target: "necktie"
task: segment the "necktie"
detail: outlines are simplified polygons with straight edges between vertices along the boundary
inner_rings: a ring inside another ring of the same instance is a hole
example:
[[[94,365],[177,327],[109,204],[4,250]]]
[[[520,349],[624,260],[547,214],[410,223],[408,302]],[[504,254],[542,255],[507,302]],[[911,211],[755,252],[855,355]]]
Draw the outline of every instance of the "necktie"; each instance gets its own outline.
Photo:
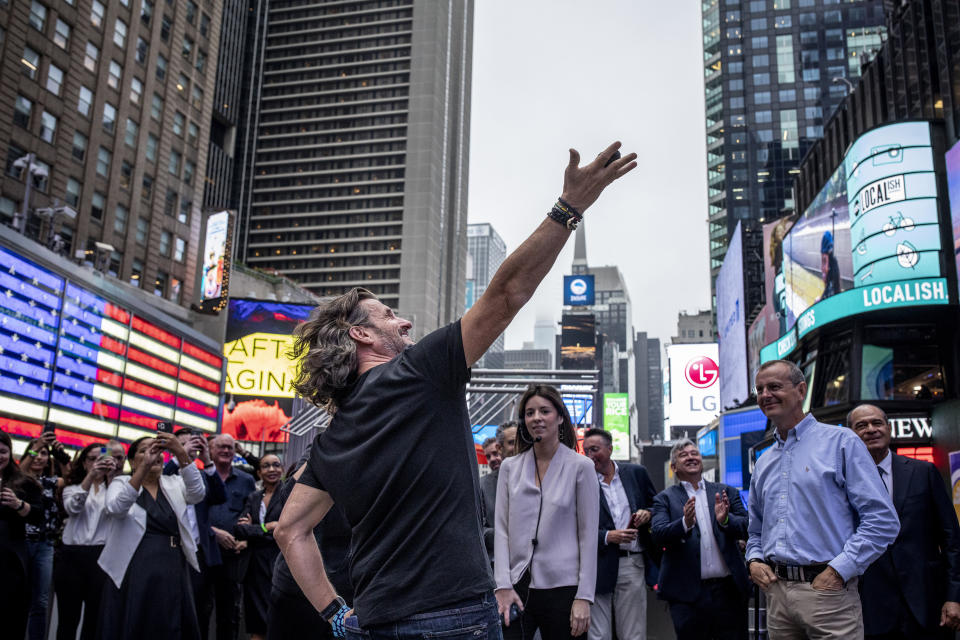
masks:
[[[885,477],[886,472],[885,471],[882,467],[878,466],[877,469],[882,481],[885,488],[888,492],[889,494],[889,487],[886,482]]]

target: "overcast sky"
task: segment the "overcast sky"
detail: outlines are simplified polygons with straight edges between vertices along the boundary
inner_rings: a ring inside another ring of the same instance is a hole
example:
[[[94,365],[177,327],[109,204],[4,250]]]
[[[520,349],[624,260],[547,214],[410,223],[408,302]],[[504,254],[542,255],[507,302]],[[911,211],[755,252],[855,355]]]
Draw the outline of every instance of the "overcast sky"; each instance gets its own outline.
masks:
[[[587,256],[590,266],[617,265],[622,271],[632,299],[634,328],[667,341],[675,332],[678,311],[709,308],[703,79],[700,4],[694,0],[477,0],[475,4],[469,204],[469,223],[491,222],[511,252],[530,234],[559,195],[569,147],[578,149],[585,161],[619,138],[625,150],[639,153],[639,167],[612,186],[586,214]],[[506,347],[512,350],[533,339],[533,326],[540,317],[560,321],[562,302],[562,275],[570,273],[574,242],[572,237],[535,296],[506,331]]]

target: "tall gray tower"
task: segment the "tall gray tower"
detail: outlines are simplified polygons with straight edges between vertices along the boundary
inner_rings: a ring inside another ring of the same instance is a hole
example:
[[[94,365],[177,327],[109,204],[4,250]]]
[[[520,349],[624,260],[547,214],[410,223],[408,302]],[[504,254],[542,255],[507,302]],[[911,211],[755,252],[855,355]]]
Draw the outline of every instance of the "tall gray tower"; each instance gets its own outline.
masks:
[[[493,276],[507,256],[506,243],[489,223],[478,224],[469,224],[467,230],[467,243],[470,266],[467,275],[467,282],[470,293],[467,304],[472,305],[484,292]],[[504,335],[501,334],[476,365],[477,368],[504,368]]]
[[[452,0],[440,3],[423,0],[359,0],[354,3],[271,0],[265,4],[261,67],[254,135],[244,156],[252,167],[252,183],[240,203],[243,254],[237,257],[253,267],[279,272],[319,295],[336,295],[356,286],[366,287],[413,322],[420,336],[463,313],[466,264],[466,221],[473,0]]]

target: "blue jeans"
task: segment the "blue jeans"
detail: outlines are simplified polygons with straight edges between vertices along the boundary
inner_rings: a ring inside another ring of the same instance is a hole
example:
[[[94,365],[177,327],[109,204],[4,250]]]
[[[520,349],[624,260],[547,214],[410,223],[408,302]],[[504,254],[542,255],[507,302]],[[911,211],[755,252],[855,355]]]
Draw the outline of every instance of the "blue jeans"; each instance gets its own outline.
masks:
[[[31,599],[28,617],[28,640],[42,640],[46,637],[52,577],[54,550],[52,542],[41,540],[28,540],[28,567],[31,590]]]
[[[355,615],[345,619],[346,640],[416,640],[427,639],[450,640],[502,640],[501,625],[493,592],[455,604],[453,608],[413,615],[396,622],[376,625],[361,629]]]

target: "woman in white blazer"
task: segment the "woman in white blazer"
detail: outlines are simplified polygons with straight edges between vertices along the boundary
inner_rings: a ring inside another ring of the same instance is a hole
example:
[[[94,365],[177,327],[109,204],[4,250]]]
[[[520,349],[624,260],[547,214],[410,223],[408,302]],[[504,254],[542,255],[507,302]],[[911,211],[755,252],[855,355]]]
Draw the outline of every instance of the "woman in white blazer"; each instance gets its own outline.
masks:
[[[101,639],[200,639],[200,634],[190,579],[190,567],[199,571],[196,555],[196,546],[187,520],[186,505],[199,503],[205,496],[204,480],[177,438],[168,433],[157,433],[156,437],[141,438],[131,443],[127,456],[133,475],[116,477],[108,486],[105,511],[111,520],[110,531],[98,563],[109,578],[102,597],[100,621]],[[163,475],[163,451],[169,451],[180,463],[180,475]]]
[[[517,447],[518,454],[503,461],[499,471],[495,516],[495,573],[498,607],[505,621],[505,640],[533,638],[538,628],[544,640],[561,640],[586,636],[595,589],[599,516],[599,485],[593,463],[590,459],[576,452],[576,434],[559,392],[551,386],[537,384],[526,391],[520,401]],[[520,613],[511,621],[513,604]]]

